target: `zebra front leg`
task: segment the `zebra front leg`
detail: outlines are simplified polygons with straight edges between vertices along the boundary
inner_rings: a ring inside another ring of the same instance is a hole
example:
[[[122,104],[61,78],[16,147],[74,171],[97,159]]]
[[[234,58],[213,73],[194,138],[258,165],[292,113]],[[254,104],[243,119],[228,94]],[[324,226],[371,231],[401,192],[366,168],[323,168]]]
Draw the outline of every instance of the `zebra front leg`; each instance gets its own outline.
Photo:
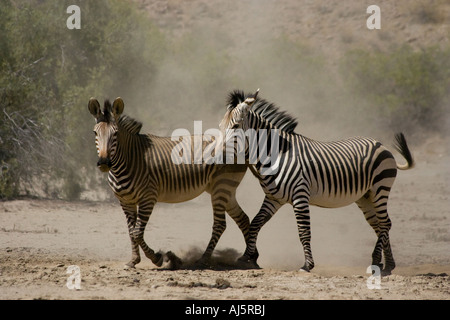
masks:
[[[308,272],[312,270],[314,266],[314,262],[311,249],[311,239],[310,220],[309,201],[309,197],[305,195],[296,198],[293,202],[294,211],[299,235],[300,241],[303,247],[305,257],[305,261],[304,266],[299,269]]]
[[[133,241],[138,244],[143,251],[146,257],[150,259],[156,266],[160,267],[163,262],[163,254],[159,252],[155,253],[146,243],[144,239],[144,234],[145,228],[152,212],[154,205],[157,202],[151,198],[140,202],[138,206],[138,210],[137,219],[134,227],[130,235]]]
[[[136,223],[137,215],[137,209],[136,205],[132,205],[121,202],[122,208],[126,216],[128,230],[131,242],[132,254],[131,260],[125,264],[125,268],[135,268],[135,265],[141,261],[139,250],[139,245],[132,236],[133,231]]]
[[[253,219],[250,225],[249,235],[245,252],[243,256],[238,259],[238,263],[241,267],[246,268],[260,268],[257,262],[259,255],[258,251],[256,247],[257,237],[261,229],[265,223],[269,221],[282,205],[279,201],[273,198],[269,198],[266,194],[263,203],[257,215]]]

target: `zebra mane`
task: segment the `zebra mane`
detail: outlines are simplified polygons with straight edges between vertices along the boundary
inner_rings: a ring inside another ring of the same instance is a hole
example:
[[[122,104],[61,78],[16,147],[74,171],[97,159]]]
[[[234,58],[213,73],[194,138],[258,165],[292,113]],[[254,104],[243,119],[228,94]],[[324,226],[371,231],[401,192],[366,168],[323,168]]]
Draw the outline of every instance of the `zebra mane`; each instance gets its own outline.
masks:
[[[265,100],[260,98],[256,98],[256,100],[250,111],[254,113],[269,122],[275,127],[279,129],[288,133],[293,133],[298,123],[296,119],[289,115],[284,111],[280,111],[276,105]],[[240,90],[234,90],[229,94],[228,101],[227,109],[232,110],[239,104],[243,102],[247,97],[253,97],[253,94],[246,94]]]
[[[104,101],[103,114],[104,119],[106,122],[110,122],[111,118],[111,112],[112,106],[111,108],[111,103],[108,98]]]
[[[130,134],[136,135],[140,134],[140,131],[142,127],[142,123],[126,115],[122,115],[119,119],[117,124],[120,128],[125,130]]]
[[[130,134],[137,135],[139,134],[142,127],[142,123],[130,117],[125,115],[121,115],[118,120],[117,124],[121,129],[126,131]],[[99,117],[99,121],[101,121],[109,123],[113,121],[114,117],[112,113],[112,107],[110,102],[107,98],[104,103],[103,112],[101,119]]]

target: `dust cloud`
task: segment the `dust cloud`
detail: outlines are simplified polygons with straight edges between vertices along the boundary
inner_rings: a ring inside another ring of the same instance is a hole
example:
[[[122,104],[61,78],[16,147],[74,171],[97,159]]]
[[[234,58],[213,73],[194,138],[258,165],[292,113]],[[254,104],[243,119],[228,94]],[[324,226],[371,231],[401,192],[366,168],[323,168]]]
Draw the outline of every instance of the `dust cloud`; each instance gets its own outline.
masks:
[[[211,268],[215,270],[230,270],[238,268],[237,261],[241,254],[235,248],[228,248],[216,250],[211,258],[206,262],[200,263],[204,251],[203,248],[192,246],[187,249],[181,251],[177,253],[171,251],[164,253],[165,257],[162,269],[176,270],[181,269],[188,269],[193,270],[207,268]]]
[[[344,52],[358,47],[358,40],[366,38],[373,42],[371,48],[382,47],[384,38],[395,41],[394,36],[375,36],[364,29],[366,17],[365,6],[336,6],[328,1],[300,6],[293,2],[283,7],[277,1],[220,1],[220,4],[202,1],[194,2],[136,1],[149,9],[149,15],[158,21],[167,38],[169,48],[162,62],[156,68],[153,82],[140,85],[142,100],[134,105],[127,105],[127,97],[132,93],[118,92],[114,94],[124,98],[127,113],[138,118],[144,123],[143,132],[169,136],[176,128],[185,128],[193,133],[194,121],[203,121],[203,130],[217,127],[224,113],[227,95],[233,88],[251,92],[260,87],[260,97],[276,104],[300,121],[296,132],[317,140],[335,140],[353,136],[370,136],[390,147],[398,128],[385,126],[377,111],[368,109],[365,97],[357,96],[342,83],[350,75],[339,67]],[[312,246],[317,266],[323,262],[344,265],[368,265],[376,237],[356,205],[338,209],[312,208]],[[258,239],[261,266],[297,269],[303,264],[303,252],[299,241],[293,212],[291,206],[284,206],[262,230]],[[251,219],[257,213],[262,202],[263,194],[256,180],[248,173],[238,190],[238,200]],[[231,221],[218,246],[218,251],[236,247],[241,254],[245,248],[239,230]],[[418,146],[415,139],[422,141],[427,134],[422,130],[418,132],[413,124],[404,126],[406,136],[414,153]],[[173,250],[189,264],[199,257],[200,250],[174,246]],[[202,208],[210,211],[208,199],[202,198],[207,203]],[[208,229],[202,237],[208,239]],[[288,11],[299,10],[295,15]],[[364,49],[368,43],[361,43]]]
[[[217,6],[205,3],[198,8],[180,5],[186,13],[184,18],[189,24],[181,35],[168,34],[170,48],[163,61],[157,68],[153,82],[142,89],[149,94],[137,106],[128,106],[128,112],[139,115],[144,123],[144,131],[162,135],[170,135],[175,128],[185,128],[193,132],[193,122],[200,119],[203,123],[203,130],[217,127],[225,111],[225,104],[229,91],[236,89],[252,92],[261,87],[261,97],[278,105],[281,109],[286,110],[299,119],[300,124],[297,131],[318,139],[332,139],[346,135],[337,129],[347,128],[349,123],[356,123],[349,118],[356,113],[340,106],[351,104],[343,101],[342,88],[335,82],[330,80],[330,73],[337,73],[322,51],[302,40],[292,40],[279,28],[273,28],[279,18],[278,3],[271,1],[251,1],[239,2],[231,1]],[[336,96],[340,97],[340,105],[336,105]],[[360,119],[361,128],[368,128]],[[127,92],[120,95],[127,96]]]

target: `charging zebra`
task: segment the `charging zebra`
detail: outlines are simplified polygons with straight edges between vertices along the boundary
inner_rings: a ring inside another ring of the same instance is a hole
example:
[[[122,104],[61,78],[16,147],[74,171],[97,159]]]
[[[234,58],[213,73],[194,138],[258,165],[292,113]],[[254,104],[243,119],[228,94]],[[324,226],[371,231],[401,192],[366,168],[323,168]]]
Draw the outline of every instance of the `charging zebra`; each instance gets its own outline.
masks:
[[[226,113],[220,125],[225,136],[224,143],[228,144],[234,141],[237,128],[245,131],[249,129],[266,130],[268,145],[274,134],[278,135],[278,147],[268,151],[277,153],[276,163],[268,170],[266,162],[257,161],[250,166],[251,170],[258,179],[265,193],[263,204],[251,223],[249,239],[244,255],[238,259],[240,263],[249,267],[257,267],[258,252],[256,248],[256,242],[258,234],[263,225],[273,216],[282,205],[289,203],[293,206],[300,240],[304,250],[305,260],[302,270],[309,271],[315,267],[311,249],[310,205],[329,208],[343,207],[355,202],[363,212],[366,219],[377,235],[377,240],[372,256],[372,264],[383,268],[381,261],[384,252],[385,266],[382,275],[390,274],[395,267],[389,236],[391,225],[387,209],[388,197],[398,169],[405,170],[413,167],[414,162],[403,134],[397,134],[395,148],[406,160],[407,164],[397,164],[391,152],[379,142],[369,138],[354,138],[333,142],[322,142],[311,139],[294,132],[297,124],[296,120],[284,112],[279,111],[275,105],[257,97],[258,91],[253,95],[236,90],[230,93]],[[245,143],[246,158],[249,156],[249,144]],[[242,151],[235,147],[235,152]]]
[[[218,241],[226,227],[225,212],[229,214],[237,224],[243,234],[245,240],[248,240],[249,224],[249,219],[236,201],[236,190],[244,176],[247,169],[247,165],[224,165],[203,163],[199,164],[175,164],[172,160],[171,155],[177,143],[169,137],[160,137],[148,134],[141,134],[142,123],[122,114],[124,109],[124,101],[120,98],[115,99],[112,105],[109,101],[105,101],[103,111],[95,98],[91,98],[87,107],[96,120],[94,129],[98,157],[97,167],[104,172],[108,172],[108,181],[126,216],[132,247],[132,258],[125,266],[133,268],[141,261],[139,247],[143,250],[146,256],[157,266],[162,266],[164,256],[159,252],[155,253],[144,241],[144,231],[156,202],[177,203],[190,200],[198,196],[205,191],[211,194],[211,199],[214,218],[211,239],[202,257],[197,263],[197,267],[209,267],[209,260]],[[167,253],[168,258],[173,262],[179,264],[174,255]],[[194,136],[186,136],[182,139],[194,139]],[[203,141],[202,152],[207,145]]]

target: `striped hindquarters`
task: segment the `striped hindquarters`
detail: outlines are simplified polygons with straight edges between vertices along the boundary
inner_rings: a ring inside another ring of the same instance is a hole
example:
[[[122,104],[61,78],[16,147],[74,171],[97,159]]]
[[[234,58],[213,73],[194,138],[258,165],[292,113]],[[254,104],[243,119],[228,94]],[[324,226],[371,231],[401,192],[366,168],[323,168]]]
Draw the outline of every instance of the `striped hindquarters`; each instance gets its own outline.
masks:
[[[319,206],[336,207],[350,204],[360,198],[371,188],[381,183],[383,189],[393,184],[382,180],[395,178],[397,171],[395,161],[390,151],[373,139],[367,138],[355,138],[333,142],[319,142],[297,135],[292,135],[293,142],[300,156],[302,175],[309,182],[311,195],[311,203]]]

